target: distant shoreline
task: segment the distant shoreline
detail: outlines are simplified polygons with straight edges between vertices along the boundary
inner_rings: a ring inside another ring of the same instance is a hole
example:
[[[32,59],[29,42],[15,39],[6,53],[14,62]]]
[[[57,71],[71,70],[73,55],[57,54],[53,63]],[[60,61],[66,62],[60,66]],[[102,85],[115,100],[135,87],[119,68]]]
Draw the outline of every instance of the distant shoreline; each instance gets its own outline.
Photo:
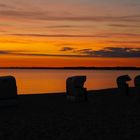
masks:
[[[140,67],[0,67],[0,69],[47,69],[62,70],[140,70]]]

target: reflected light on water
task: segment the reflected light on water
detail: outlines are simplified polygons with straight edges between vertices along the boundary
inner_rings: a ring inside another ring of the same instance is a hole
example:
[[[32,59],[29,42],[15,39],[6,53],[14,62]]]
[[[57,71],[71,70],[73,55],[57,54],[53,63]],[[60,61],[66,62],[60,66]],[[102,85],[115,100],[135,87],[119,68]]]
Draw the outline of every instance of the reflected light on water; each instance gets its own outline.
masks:
[[[85,84],[85,86],[88,90],[92,90],[108,88],[116,87],[116,78],[121,75],[126,74],[130,75],[130,76],[132,79],[129,83],[130,86],[133,86],[133,79],[135,76],[139,74],[139,71],[119,70],[120,71],[110,70],[41,70],[29,69],[31,70],[26,69],[22,70],[18,69],[19,70],[13,69],[4,69],[0,70],[0,76],[7,75],[12,75],[16,77],[17,84],[18,88],[18,94],[27,94],[50,93],[65,92],[66,80],[69,76],[81,75],[85,75],[87,76],[87,80]]]

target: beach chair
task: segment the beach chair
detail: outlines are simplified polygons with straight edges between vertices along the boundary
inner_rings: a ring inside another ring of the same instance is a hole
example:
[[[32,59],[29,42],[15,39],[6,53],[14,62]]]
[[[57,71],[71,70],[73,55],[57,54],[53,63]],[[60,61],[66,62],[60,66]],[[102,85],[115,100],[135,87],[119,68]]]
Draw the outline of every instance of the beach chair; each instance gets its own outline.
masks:
[[[2,105],[6,106],[4,105],[13,105],[17,104],[17,92],[16,79],[12,76],[3,76],[1,77],[0,78],[0,106]]]
[[[117,79],[117,83],[118,89],[120,94],[123,95],[128,96],[129,92],[129,86],[127,82],[131,80],[132,79],[128,76],[130,75],[121,75],[123,76],[119,76]]]
[[[140,75],[137,75],[134,79],[134,83],[136,94],[140,94]]]
[[[67,78],[66,83],[66,96],[68,100],[75,101],[87,101],[87,91],[85,87],[84,89],[84,84],[86,80],[86,76],[75,76]]]

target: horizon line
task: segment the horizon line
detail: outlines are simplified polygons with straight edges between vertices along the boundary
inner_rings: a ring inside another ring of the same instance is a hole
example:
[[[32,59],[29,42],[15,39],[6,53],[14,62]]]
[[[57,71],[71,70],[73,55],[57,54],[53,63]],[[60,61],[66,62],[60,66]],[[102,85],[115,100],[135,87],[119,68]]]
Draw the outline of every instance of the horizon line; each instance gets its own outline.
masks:
[[[104,69],[109,70],[114,70],[112,69],[117,70],[140,70],[140,67],[134,66],[112,66],[114,67],[110,66],[112,67],[106,66],[97,67],[95,66],[88,66],[90,67],[86,66],[79,66],[75,67],[77,66],[73,67],[75,66],[67,67],[37,67],[27,66],[29,67],[26,66],[22,67],[19,66],[15,67],[0,67],[0,69],[78,69],[76,70],[85,69],[92,69],[90,70],[94,69],[92,70],[96,69],[94,70],[99,69],[101,69],[106,70]]]

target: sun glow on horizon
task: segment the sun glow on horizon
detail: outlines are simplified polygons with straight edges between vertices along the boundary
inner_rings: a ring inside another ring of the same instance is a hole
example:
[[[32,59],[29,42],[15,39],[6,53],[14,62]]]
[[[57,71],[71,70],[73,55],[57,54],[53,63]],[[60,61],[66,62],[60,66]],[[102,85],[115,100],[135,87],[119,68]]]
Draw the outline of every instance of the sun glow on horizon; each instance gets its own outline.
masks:
[[[119,1],[113,0],[110,2],[106,2],[103,0],[97,0],[93,1],[89,0],[79,0],[75,1],[61,0],[47,0],[49,1],[39,0],[35,1],[31,0],[26,0],[19,3],[17,0],[8,0],[4,1],[0,0],[0,66],[13,67],[29,66],[34,67],[54,67],[77,66],[140,66],[139,62],[140,60],[140,24],[139,26],[140,18],[139,14],[140,0],[133,1],[117,0]]]

